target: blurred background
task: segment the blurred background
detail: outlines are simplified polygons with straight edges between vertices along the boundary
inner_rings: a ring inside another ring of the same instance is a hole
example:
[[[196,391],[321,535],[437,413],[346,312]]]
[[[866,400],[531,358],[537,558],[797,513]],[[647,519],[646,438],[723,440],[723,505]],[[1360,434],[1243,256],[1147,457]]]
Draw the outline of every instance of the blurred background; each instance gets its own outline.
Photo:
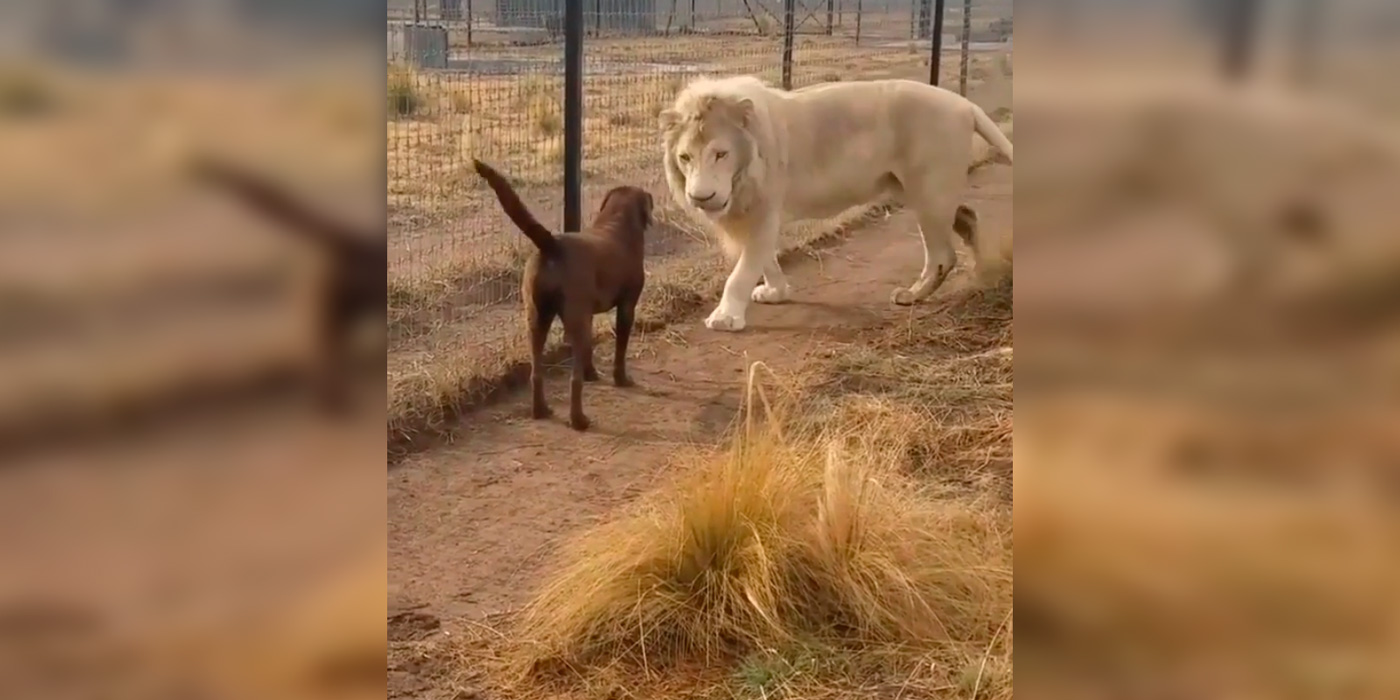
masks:
[[[356,383],[356,410],[330,415],[318,410],[307,389],[318,360],[313,334],[320,295],[335,263],[325,251],[218,190],[191,182],[185,167],[193,155],[221,160],[269,179],[318,212],[383,236],[383,187],[381,3],[80,0],[0,4],[0,562],[0,697],[323,697],[384,693],[384,566],[382,324],[365,328],[367,380]]]
[[[1400,694],[1399,426],[1400,342],[1400,78],[1400,6],[1385,0],[1043,0],[1016,6],[1021,70],[1014,83],[1019,273],[1016,458],[1018,691],[1031,697],[1394,697]],[[211,154],[268,175],[317,208],[373,231],[385,219],[384,75],[378,33],[384,5],[361,2],[126,2],[91,0],[0,4],[0,562],[0,697],[367,697],[384,692],[383,394],[336,418],[315,410],[302,388],[316,357],[309,337],[325,253],[181,174],[189,153]],[[376,372],[362,393],[383,392]]]
[[[1022,697],[1363,698],[1400,696],[1400,579],[1398,569],[1400,317],[1400,79],[1400,4],[1380,0],[1044,1],[1017,4],[1015,107],[1018,116],[1015,211],[1017,224],[1015,502],[1016,521],[1016,690]]]

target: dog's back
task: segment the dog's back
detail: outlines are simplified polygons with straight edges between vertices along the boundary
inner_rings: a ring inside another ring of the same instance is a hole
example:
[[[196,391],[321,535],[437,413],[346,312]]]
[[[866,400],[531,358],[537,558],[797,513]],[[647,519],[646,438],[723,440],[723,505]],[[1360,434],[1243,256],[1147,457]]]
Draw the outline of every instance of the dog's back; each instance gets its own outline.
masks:
[[[508,217],[530,239],[537,249],[524,270],[522,291],[527,298],[561,304],[565,295],[588,300],[593,313],[600,313],[614,307],[627,289],[640,286],[644,279],[644,234],[650,223],[654,203],[650,194],[639,188],[624,185],[609,191],[593,222],[584,232],[555,234],[542,225],[522,202],[505,177],[483,162],[474,159],[474,167],[493,190]]]
[[[554,278],[559,275],[577,275],[591,280],[591,286],[597,291],[593,313],[605,311],[615,306],[621,294],[634,287],[639,289],[644,282],[645,231],[650,226],[653,201],[649,193],[634,187],[617,187],[608,193],[594,220],[586,230],[576,234],[566,233],[556,237],[561,249],[562,266],[552,266],[542,259],[539,267],[540,281],[535,284],[539,291],[558,283]],[[556,273],[554,268],[564,268]]]

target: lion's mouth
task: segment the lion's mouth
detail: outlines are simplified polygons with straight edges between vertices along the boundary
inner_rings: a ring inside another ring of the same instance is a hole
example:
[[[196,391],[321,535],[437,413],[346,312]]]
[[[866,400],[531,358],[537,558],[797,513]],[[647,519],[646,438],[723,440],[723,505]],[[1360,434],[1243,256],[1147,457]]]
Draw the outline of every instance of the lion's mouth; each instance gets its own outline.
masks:
[[[703,201],[698,201],[692,200],[692,204],[698,209],[707,213],[714,214],[723,212],[727,207],[729,200],[727,199],[718,201],[714,199]]]

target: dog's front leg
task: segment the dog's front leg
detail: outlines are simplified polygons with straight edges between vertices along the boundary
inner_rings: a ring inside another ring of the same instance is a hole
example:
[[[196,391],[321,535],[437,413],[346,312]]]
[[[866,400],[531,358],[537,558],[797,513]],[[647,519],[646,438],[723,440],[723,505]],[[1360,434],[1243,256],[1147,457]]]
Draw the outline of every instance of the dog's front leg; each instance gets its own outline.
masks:
[[[741,254],[725,285],[720,303],[705,321],[707,329],[722,331],[741,331],[746,325],[746,311],[753,292],[766,266],[776,263],[778,220],[770,215],[753,229]]]
[[[638,300],[635,295],[630,295],[617,306],[616,315],[616,337],[614,367],[614,384],[619,387],[629,387],[634,386],[634,382],[629,377],[626,370],[626,356],[631,332],[633,327],[635,315],[635,308]]]

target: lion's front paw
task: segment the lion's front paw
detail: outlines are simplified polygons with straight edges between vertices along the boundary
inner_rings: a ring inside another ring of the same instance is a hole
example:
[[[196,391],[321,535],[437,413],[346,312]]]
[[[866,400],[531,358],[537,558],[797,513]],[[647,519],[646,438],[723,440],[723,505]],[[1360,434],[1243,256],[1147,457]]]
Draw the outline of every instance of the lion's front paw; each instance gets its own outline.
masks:
[[[752,293],[751,297],[753,301],[760,303],[771,304],[781,303],[787,301],[790,296],[790,285],[785,285],[778,287],[772,286],[765,283],[757,286]]]
[[[897,288],[892,293],[890,298],[892,303],[896,305],[905,306],[913,305],[916,301],[913,291],[907,288]]]
[[[742,330],[746,325],[745,320],[742,316],[733,314],[721,307],[716,309],[704,322],[705,326],[711,330],[730,332],[736,332]]]

